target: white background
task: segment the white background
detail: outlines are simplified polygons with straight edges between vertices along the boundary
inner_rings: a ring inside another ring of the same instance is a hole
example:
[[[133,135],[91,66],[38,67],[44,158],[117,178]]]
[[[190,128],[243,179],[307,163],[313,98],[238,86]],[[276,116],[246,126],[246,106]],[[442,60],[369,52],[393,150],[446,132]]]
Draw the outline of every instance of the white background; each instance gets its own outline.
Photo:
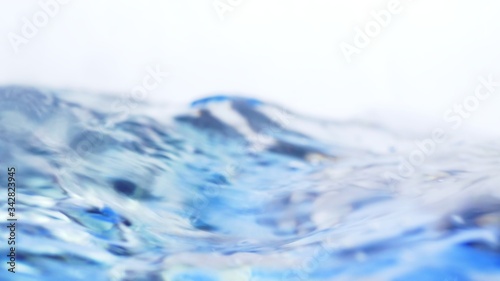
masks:
[[[480,76],[495,75],[500,81],[500,2],[496,0],[470,1],[444,0],[401,0],[402,12],[394,16],[389,24],[348,64],[338,45],[343,41],[352,44],[356,26],[362,28],[372,19],[370,12],[384,9],[389,1],[348,0],[343,1],[311,0],[245,0],[220,20],[211,0],[172,0],[164,1],[100,0],[70,1],[31,39],[15,53],[7,35],[12,32],[21,35],[22,17],[30,18],[41,9],[38,1],[5,1],[0,1],[0,84],[19,84],[123,93],[140,84],[148,66],[159,65],[171,74],[150,97],[151,101],[159,99],[177,103],[184,103],[203,96],[222,93],[250,96],[281,104],[307,114],[339,119],[377,112],[391,116],[414,114],[437,123],[442,121],[444,111],[473,93]],[[479,128],[487,132],[497,132],[500,119],[500,92],[485,101],[467,122],[467,127]]]

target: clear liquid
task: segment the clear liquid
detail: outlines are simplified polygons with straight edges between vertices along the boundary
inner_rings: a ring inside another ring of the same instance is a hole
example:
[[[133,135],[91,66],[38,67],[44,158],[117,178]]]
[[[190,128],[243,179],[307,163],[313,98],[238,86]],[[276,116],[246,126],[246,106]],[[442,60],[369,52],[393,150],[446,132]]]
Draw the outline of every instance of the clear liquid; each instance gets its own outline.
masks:
[[[151,114],[154,105],[136,104],[113,106],[115,97],[90,97],[74,103],[64,94],[19,87],[0,88],[0,154],[3,186],[6,181],[6,166],[16,166],[18,182],[16,207],[18,216],[17,271],[15,275],[4,269],[0,272],[0,280],[134,280],[204,281],[323,280],[500,280],[499,226],[500,222],[500,151],[498,143],[470,143],[451,139],[435,148],[420,165],[402,167],[402,160],[415,150],[412,139],[367,122],[334,122],[310,119],[255,100],[239,98],[215,97],[194,102],[191,107],[174,114]],[[1,195],[2,211],[7,213],[6,195]],[[0,243],[1,254],[8,252],[7,242]],[[2,238],[9,236],[6,227],[1,227]]]

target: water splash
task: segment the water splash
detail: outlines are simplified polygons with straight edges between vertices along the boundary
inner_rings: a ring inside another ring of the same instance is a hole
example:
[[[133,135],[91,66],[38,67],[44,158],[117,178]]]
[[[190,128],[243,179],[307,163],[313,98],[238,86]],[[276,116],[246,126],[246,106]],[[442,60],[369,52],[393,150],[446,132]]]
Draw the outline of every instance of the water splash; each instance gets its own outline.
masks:
[[[174,114],[153,115],[148,113],[153,104],[122,111],[112,108],[114,96],[92,96],[77,102],[65,93],[13,86],[0,88],[0,157],[3,171],[8,166],[16,166],[20,183],[17,202],[18,223],[17,272],[14,276],[5,269],[0,272],[0,280],[146,280],[199,281],[328,280],[498,280],[500,276],[500,248],[499,244],[500,202],[499,175],[500,151],[498,143],[474,143],[452,140],[443,145],[409,176],[394,180],[383,175],[396,171],[412,140],[381,125],[368,122],[333,122],[304,117],[255,99],[221,96],[194,101],[190,107]],[[0,202],[6,213],[6,197],[2,195]],[[1,243],[1,253],[7,253],[7,243]],[[0,234],[7,236],[5,221]]]

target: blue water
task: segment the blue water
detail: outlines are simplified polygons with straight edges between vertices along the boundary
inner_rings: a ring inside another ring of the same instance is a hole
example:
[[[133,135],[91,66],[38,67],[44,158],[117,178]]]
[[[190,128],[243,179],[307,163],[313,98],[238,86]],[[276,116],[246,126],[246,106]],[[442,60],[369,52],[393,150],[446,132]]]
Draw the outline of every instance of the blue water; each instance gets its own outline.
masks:
[[[3,263],[0,280],[41,281],[73,280],[230,281],[298,280],[491,281],[500,280],[500,146],[498,142],[451,139],[435,148],[420,166],[403,175],[398,174],[401,161],[415,149],[413,138],[368,120],[346,121],[325,121],[299,115],[263,101],[238,97],[217,96],[195,101],[188,107],[170,111],[149,102],[103,95],[93,95],[11,86],[0,88],[0,180],[4,188],[7,184],[7,167],[14,166],[18,183],[16,207],[17,219],[16,274],[7,271],[7,220],[2,221],[0,250]],[[7,217],[6,188],[0,196],[2,217]]]

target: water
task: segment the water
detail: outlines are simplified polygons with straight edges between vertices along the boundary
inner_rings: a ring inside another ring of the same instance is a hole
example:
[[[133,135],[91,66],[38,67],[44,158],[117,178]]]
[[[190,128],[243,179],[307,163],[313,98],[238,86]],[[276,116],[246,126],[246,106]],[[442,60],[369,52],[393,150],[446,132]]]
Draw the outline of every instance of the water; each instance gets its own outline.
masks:
[[[7,167],[14,165],[18,182],[16,208],[17,217],[16,274],[8,272],[4,256],[0,279],[25,281],[86,280],[252,281],[277,280],[427,280],[431,281],[500,280],[499,228],[500,224],[500,147],[498,142],[470,142],[452,138],[434,148],[420,165],[401,167],[403,159],[415,151],[414,139],[369,121],[338,122],[319,120],[295,114],[274,105],[251,99],[219,96],[193,102],[191,107],[169,111],[143,101],[117,99],[113,96],[79,95],[21,87],[2,87],[0,91],[0,158],[2,187],[7,185]],[[8,254],[6,221],[2,221],[0,251]],[[1,211],[7,217],[5,189],[0,198]]]

